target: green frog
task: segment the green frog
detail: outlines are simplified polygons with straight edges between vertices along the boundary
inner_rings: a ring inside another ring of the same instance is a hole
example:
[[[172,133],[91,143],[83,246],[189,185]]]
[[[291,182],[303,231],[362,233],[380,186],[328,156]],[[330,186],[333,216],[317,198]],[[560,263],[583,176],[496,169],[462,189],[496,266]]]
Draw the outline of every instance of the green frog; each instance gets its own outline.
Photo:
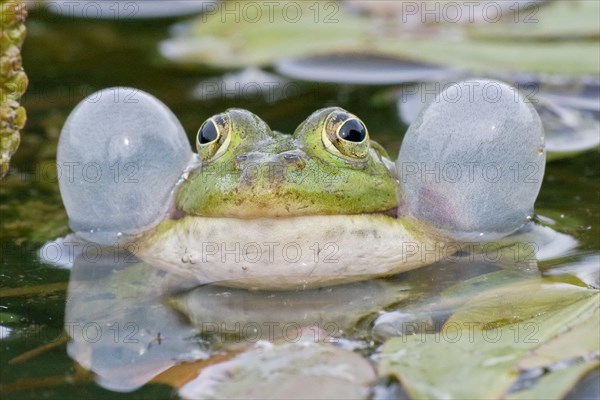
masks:
[[[162,103],[145,93],[128,89],[137,102],[121,102],[110,118],[105,117],[116,101],[82,102],[65,123],[59,146],[59,166],[78,157],[83,166],[95,160],[98,165],[137,165],[137,180],[128,184],[110,179],[93,184],[70,175],[60,177],[61,190],[72,228],[86,239],[103,243],[127,243],[127,248],[150,264],[196,281],[240,288],[279,290],[320,287],[391,275],[434,262],[463,251],[462,245],[475,239],[485,242],[509,235],[527,223],[542,180],[524,183],[490,175],[490,160],[498,159],[500,170],[514,160],[537,168],[535,178],[544,172],[543,130],[536,112],[520,98],[490,105],[470,102],[459,104],[442,100],[427,107],[408,130],[397,162],[393,162],[382,147],[371,139],[366,125],[355,115],[339,107],[323,108],[313,113],[290,135],[272,131],[264,121],[249,111],[234,108],[205,120],[195,136],[197,154],[191,153],[184,133],[176,118]],[[474,174],[456,179],[462,162]],[[476,164],[488,166],[478,178]],[[100,141],[95,145],[84,142],[91,137]],[[514,189],[510,196],[506,197],[507,185]],[[447,123],[458,117],[461,125]],[[509,86],[498,83],[501,90],[508,91]],[[79,151],[85,145],[89,152]]]

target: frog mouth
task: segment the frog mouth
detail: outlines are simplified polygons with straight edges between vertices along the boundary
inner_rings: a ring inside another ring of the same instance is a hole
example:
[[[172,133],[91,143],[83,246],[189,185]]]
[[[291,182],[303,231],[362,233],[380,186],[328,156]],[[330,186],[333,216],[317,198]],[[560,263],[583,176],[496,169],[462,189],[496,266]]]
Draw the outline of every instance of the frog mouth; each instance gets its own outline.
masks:
[[[392,218],[398,218],[399,214],[397,206],[383,211],[366,212],[361,214],[368,215],[380,215]],[[195,216],[195,214],[189,213],[175,207],[169,214],[169,219],[178,220],[184,218],[188,216]],[[259,219],[265,217],[249,218],[242,218],[224,216],[220,218],[245,219]],[[292,215],[293,216],[287,216],[277,217],[283,219],[296,217]],[[330,215],[332,214],[315,214],[312,216],[321,216]],[[350,215],[357,215],[355,214],[347,214]],[[217,215],[215,218],[219,218]],[[343,215],[342,213],[338,215]]]
[[[398,210],[397,206],[386,211],[374,213],[375,214],[380,214],[386,216],[388,216],[394,218],[398,218]]]

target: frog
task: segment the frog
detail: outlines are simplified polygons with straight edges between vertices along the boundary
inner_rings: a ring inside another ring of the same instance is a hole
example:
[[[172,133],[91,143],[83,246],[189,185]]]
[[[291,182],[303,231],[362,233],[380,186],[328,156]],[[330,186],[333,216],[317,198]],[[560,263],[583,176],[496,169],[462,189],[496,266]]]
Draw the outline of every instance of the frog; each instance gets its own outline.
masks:
[[[196,153],[191,152],[184,130],[172,112],[152,95],[130,88],[105,89],[94,97],[97,101],[82,101],[67,120],[59,140],[58,165],[76,162],[84,166],[93,163],[114,170],[127,165],[139,173],[133,182],[121,182],[112,175],[99,183],[79,178],[72,170],[58,181],[72,229],[83,238],[104,245],[123,245],[146,263],[198,283],[256,290],[288,290],[324,287],[396,274],[429,264],[462,251],[462,245],[477,240],[479,244],[507,237],[530,223],[545,164],[543,127],[534,109],[505,83],[481,80],[479,94],[456,102],[444,98],[445,91],[423,110],[405,134],[398,160],[393,161],[384,148],[371,138],[367,126],[359,117],[340,107],[322,107],[305,119],[291,135],[272,130],[258,115],[235,107],[206,119],[195,134]],[[514,182],[507,174],[513,163],[536,167],[534,182]],[[498,104],[484,100],[483,86],[492,84],[506,97]],[[473,173],[476,165],[487,165],[481,176],[458,179],[455,172],[467,164]],[[128,95],[137,101],[115,103],[115,90]],[[492,164],[503,172],[498,179],[488,173]],[[459,83],[453,89],[473,88],[473,82]]]
[[[340,108],[332,107],[318,110],[304,121],[292,135],[272,131],[259,117],[245,110],[233,109],[208,119],[197,132],[196,145],[202,164],[180,186],[176,200],[177,211],[183,213],[183,218],[164,221],[140,241],[140,253],[150,256],[153,263],[168,269],[173,261],[184,255],[178,270],[204,263],[216,263],[214,269],[200,277],[200,282],[220,282],[236,286],[226,265],[232,263],[242,276],[240,282],[253,288],[265,288],[267,278],[277,288],[286,287],[286,282],[291,282],[292,286],[312,287],[315,274],[320,285],[343,283],[375,273],[392,274],[418,264],[418,252],[414,251],[409,258],[402,249],[403,242],[435,243],[407,220],[398,223],[398,179],[394,172],[394,164],[382,147],[370,139],[366,126],[358,117]],[[323,266],[327,267],[327,274],[315,273]],[[373,261],[356,263],[367,258]]]

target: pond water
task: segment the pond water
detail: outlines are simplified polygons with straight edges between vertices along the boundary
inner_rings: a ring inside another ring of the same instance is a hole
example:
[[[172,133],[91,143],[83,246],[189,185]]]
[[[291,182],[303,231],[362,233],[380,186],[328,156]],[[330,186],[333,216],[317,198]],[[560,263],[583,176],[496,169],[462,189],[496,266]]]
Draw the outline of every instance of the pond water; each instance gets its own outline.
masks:
[[[225,98],[198,95],[197,85],[225,71],[176,67],[158,56],[157,45],[177,19],[114,21],[75,20],[35,11],[28,20],[28,36],[22,55],[31,84],[22,102],[28,112],[28,121],[10,173],[0,184],[1,213],[0,362],[0,391],[4,399],[75,398],[160,398],[181,395],[196,397],[213,382],[188,383],[193,372],[223,360],[251,366],[259,360],[273,370],[241,373],[236,385],[252,395],[255,383],[278,370],[282,381],[321,366],[330,380],[320,381],[322,393],[342,393],[339,380],[350,379],[357,386],[347,388],[349,397],[359,393],[379,397],[403,395],[380,365],[383,342],[407,329],[436,331],[469,298],[512,281],[523,285],[521,290],[535,292],[533,286],[553,282],[580,289],[598,289],[600,237],[600,174],[598,149],[548,163],[536,209],[540,222],[566,235],[546,240],[547,257],[532,267],[517,263],[493,263],[486,259],[439,263],[383,280],[369,281],[335,288],[289,293],[256,293],[206,286],[179,294],[190,285],[146,267],[128,253],[104,255],[105,269],[78,259],[70,272],[39,259],[41,245],[69,232],[54,170],[58,134],[69,113],[86,95],[108,86],[132,86],[154,94],[172,109],[191,138],[205,119],[230,107],[246,108],[262,117],[273,129],[289,133],[315,109],[337,104],[361,117],[373,137],[396,157],[406,127],[398,115],[393,86],[359,86],[287,81],[288,98],[272,101],[249,89]],[[299,357],[293,346],[299,337],[309,337],[311,343],[333,342],[329,365],[315,349],[314,364],[300,372],[289,370]],[[280,364],[245,350],[259,340],[278,342]],[[522,377],[512,391],[526,386],[533,378]],[[290,388],[275,388],[273,393],[289,393]],[[213,381],[227,380],[213,370]],[[336,365],[355,365],[341,373]],[[589,382],[582,390],[597,390]],[[222,397],[234,395],[223,388]],[[521,318],[517,304],[514,318]],[[373,374],[380,367],[380,378]]]

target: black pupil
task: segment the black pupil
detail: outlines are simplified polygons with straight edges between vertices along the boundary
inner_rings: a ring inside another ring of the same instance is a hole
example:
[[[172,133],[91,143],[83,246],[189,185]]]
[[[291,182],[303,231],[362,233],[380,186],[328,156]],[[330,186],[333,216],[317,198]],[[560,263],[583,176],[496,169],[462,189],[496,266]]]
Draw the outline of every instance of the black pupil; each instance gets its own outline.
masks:
[[[366,130],[363,124],[357,120],[354,119],[346,121],[339,130],[339,135],[342,139],[353,142],[361,142],[365,139],[366,135]]]
[[[199,137],[200,144],[204,144],[209,143],[217,139],[218,135],[218,133],[214,123],[211,121],[206,121],[208,122],[204,123],[200,130],[199,134],[200,138]]]

